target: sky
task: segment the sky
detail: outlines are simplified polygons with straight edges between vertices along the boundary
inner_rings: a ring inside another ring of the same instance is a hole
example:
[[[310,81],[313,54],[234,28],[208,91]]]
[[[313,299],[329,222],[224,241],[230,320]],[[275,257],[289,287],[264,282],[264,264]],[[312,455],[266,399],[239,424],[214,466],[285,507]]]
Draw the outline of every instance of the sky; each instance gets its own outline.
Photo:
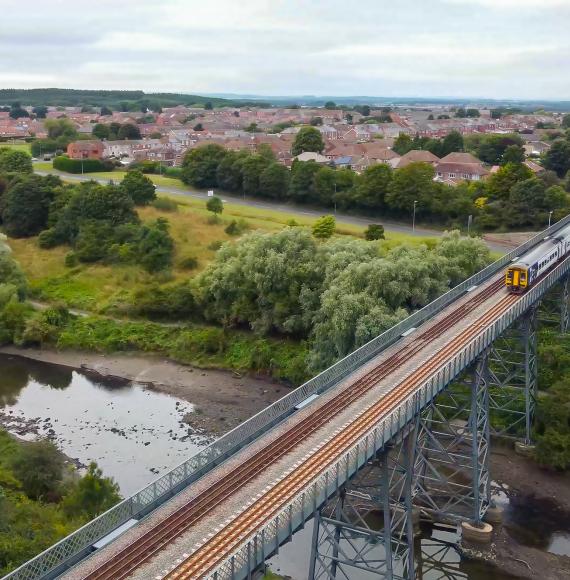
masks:
[[[60,87],[90,89],[141,89],[148,92],[225,93],[269,95],[348,95],[431,97],[471,97],[570,100],[570,0],[342,0],[19,0],[0,0],[0,88]]]

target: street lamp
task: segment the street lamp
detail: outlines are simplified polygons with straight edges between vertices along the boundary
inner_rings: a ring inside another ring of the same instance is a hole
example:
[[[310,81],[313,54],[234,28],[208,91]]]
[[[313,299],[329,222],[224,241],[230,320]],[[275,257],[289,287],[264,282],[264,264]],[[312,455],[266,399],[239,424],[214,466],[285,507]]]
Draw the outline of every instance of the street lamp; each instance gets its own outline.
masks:
[[[551,220],[553,212],[554,211],[550,211],[549,214],[548,226],[550,229],[551,225]]]
[[[414,200],[413,205],[413,220],[412,229],[414,233],[415,231],[415,224],[416,210],[416,206],[418,202],[417,200]]]
[[[467,234],[469,237],[470,233],[470,229],[472,222],[473,217],[471,213],[468,217],[467,230]]]

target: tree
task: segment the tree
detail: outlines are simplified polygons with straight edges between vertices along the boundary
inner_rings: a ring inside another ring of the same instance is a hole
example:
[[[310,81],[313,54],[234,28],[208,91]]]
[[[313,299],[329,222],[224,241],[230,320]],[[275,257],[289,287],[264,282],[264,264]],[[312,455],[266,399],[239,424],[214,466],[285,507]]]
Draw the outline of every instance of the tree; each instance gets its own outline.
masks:
[[[33,499],[55,499],[59,493],[63,475],[63,457],[52,442],[40,441],[22,447],[19,454],[12,460],[11,467],[15,476],[19,479],[26,494]]]
[[[87,519],[92,519],[107,510],[120,501],[119,486],[110,477],[104,477],[102,472],[95,462],[91,462],[86,473],[77,483],[63,501],[64,509],[69,516],[74,517],[79,517]]]
[[[264,168],[260,175],[259,180],[259,189],[260,195],[279,200],[284,199],[287,194],[290,178],[290,172],[284,165],[274,162]]]
[[[403,155],[407,153],[412,150],[413,146],[412,144],[412,140],[409,135],[404,133],[400,133],[396,139],[393,146],[393,150],[400,155]]]
[[[206,206],[207,210],[213,213],[215,217],[223,212],[223,202],[219,197],[215,196],[208,199]]]
[[[569,194],[570,192],[570,169],[566,174],[565,180],[564,181],[564,185],[565,189]]]
[[[381,239],[385,239],[384,230],[384,226],[377,224],[370,224],[367,228],[365,232],[365,240],[372,241]]]
[[[47,113],[49,109],[45,106],[37,106],[32,109],[32,113],[37,117],[35,118],[46,118]]]
[[[268,161],[260,155],[255,154],[245,157],[241,164],[242,180],[242,188],[245,195],[258,196],[262,193],[260,190],[260,177],[262,172],[268,165]]]
[[[128,139],[137,140],[141,139],[141,135],[140,130],[135,124],[127,123],[122,125],[118,133],[118,140],[124,140]]]
[[[211,110],[213,109],[213,105],[210,101],[204,103],[204,109],[207,110]]]
[[[335,102],[331,101],[327,101],[324,106],[326,110],[333,110],[337,108],[337,106]]]
[[[159,218],[154,222],[142,227],[140,231],[140,237],[137,244],[137,249],[138,261],[150,274],[169,269],[172,265],[172,261],[174,248],[174,243],[169,233],[169,224],[167,220],[163,218]]]
[[[237,152],[228,150],[224,157],[218,165],[216,171],[216,177],[217,185],[223,190],[232,192],[235,191],[240,191],[242,186],[242,170],[241,172],[242,163],[248,155],[248,153],[243,151]]]
[[[217,186],[217,168],[226,156],[226,150],[221,146],[217,144],[206,144],[191,150],[187,152],[182,163],[182,179],[184,183],[203,188]]]
[[[296,156],[303,152],[316,152],[321,153],[324,148],[324,142],[321,134],[315,127],[303,127],[296,136],[292,148],[292,154]]]
[[[271,147],[268,143],[261,143],[257,148],[257,154],[269,162],[273,162],[276,161],[276,157]]]
[[[43,123],[48,132],[48,137],[51,139],[57,139],[61,137],[66,138],[68,142],[78,137],[78,133],[74,124],[68,118],[63,118],[59,119],[48,119]]]
[[[556,172],[559,178],[563,178],[570,169],[570,142],[565,140],[560,139],[555,141],[545,155],[543,164],[545,168]]]
[[[319,116],[316,116],[311,118],[310,123],[311,126],[322,126],[323,124],[323,118]]]
[[[501,164],[503,165],[509,163],[522,164],[525,159],[525,151],[521,146],[517,145],[509,145],[506,149],[503,156]]]
[[[336,221],[334,216],[328,215],[327,216],[323,216],[317,219],[313,225],[312,230],[313,236],[318,239],[324,240],[330,238],[334,234],[336,227]]]
[[[105,106],[102,106],[101,108],[100,115],[103,116],[110,116],[112,115],[112,111],[109,107]]]
[[[201,123],[197,123],[193,128],[194,131],[200,132],[204,130],[203,124]]]
[[[570,114],[567,114],[563,117],[561,125],[562,127],[570,129]]]
[[[464,145],[464,141],[462,136],[459,132],[454,130],[447,134],[443,140],[441,148],[441,158],[453,152],[459,152],[463,151]]]
[[[394,172],[388,164],[380,163],[366,168],[359,177],[354,188],[349,194],[351,199],[357,206],[365,208],[372,208],[379,211],[385,207],[385,199],[390,187],[393,178]]]
[[[430,114],[427,119],[428,120],[434,120],[434,115],[432,114]]]
[[[44,177],[32,174],[18,178],[11,184],[2,199],[1,217],[7,234],[14,237],[26,237],[38,234],[47,224],[49,208],[55,196],[55,188],[61,185],[60,178],[53,176]]]
[[[455,115],[456,118],[463,118],[467,117],[467,113],[465,109],[466,108],[461,107],[456,110]]]
[[[418,201],[418,213],[424,211],[430,206],[434,192],[437,186],[433,180],[435,173],[431,165],[424,163],[411,163],[403,168],[395,171],[386,196],[386,203],[389,208],[408,213],[413,211],[414,201]]]
[[[131,170],[127,172],[120,185],[132,199],[135,205],[140,206],[148,205],[149,204],[156,199],[156,188],[152,181],[139,170]]]
[[[474,108],[468,108],[466,111],[466,116],[472,118],[476,118],[480,117],[480,112],[478,109]]]
[[[487,190],[492,199],[507,199],[512,187],[517,183],[532,178],[533,174],[529,168],[522,164],[507,163],[503,166],[487,180]]]
[[[0,173],[32,173],[33,171],[31,156],[27,153],[23,151],[13,150],[9,148],[4,148],[0,147]]]
[[[29,117],[29,113],[24,109],[21,107],[20,103],[13,103],[9,113],[10,118],[15,119],[17,119],[23,117]]]
[[[109,139],[111,132],[110,128],[107,124],[98,123],[93,126],[92,133],[93,136],[99,139]]]
[[[288,197],[295,201],[307,203],[315,200],[314,181],[316,173],[320,170],[320,166],[313,161],[305,162],[295,161],[292,166],[290,183],[288,193]]]

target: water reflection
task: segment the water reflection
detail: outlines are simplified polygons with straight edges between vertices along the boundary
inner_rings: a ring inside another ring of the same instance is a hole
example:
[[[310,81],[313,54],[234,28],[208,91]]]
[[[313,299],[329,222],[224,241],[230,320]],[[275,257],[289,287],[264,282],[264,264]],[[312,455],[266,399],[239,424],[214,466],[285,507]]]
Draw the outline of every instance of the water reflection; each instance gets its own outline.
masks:
[[[192,455],[209,440],[208,436],[197,433],[182,421],[182,417],[193,408],[190,403],[125,381],[111,380],[49,364],[36,362],[21,358],[0,355],[0,420],[10,429],[26,437],[31,434],[51,437],[67,455],[85,464],[94,460],[120,484],[123,494],[130,494]]]

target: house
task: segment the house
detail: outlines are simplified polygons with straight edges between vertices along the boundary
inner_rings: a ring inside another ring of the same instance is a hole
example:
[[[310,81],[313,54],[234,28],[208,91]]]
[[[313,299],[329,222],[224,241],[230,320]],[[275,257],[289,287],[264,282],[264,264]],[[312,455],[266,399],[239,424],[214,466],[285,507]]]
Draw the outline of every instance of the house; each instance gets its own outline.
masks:
[[[400,169],[407,166],[412,163],[422,162],[430,164],[434,166],[441,160],[432,153],[428,151],[420,150],[412,150],[402,156],[399,160],[396,166],[399,170]]]
[[[328,164],[330,159],[318,153],[314,152],[303,152],[295,157],[296,160],[304,162],[313,161],[319,164]]]
[[[541,173],[545,171],[544,167],[529,159],[524,161],[524,165],[526,165],[533,173],[537,174]]]
[[[70,143],[67,148],[67,154],[70,159],[102,159],[104,151],[104,144],[100,141],[79,141]]]
[[[546,152],[551,148],[550,144],[546,143],[542,141],[533,141],[525,143],[523,147],[525,151],[526,155],[540,155],[545,152]]]
[[[490,172],[483,165],[481,161],[469,153],[454,152],[449,154],[440,160],[435,166],[436,174],[436,180],[451,183],[458,183],[462,181],[478,181],[486,177]]]

